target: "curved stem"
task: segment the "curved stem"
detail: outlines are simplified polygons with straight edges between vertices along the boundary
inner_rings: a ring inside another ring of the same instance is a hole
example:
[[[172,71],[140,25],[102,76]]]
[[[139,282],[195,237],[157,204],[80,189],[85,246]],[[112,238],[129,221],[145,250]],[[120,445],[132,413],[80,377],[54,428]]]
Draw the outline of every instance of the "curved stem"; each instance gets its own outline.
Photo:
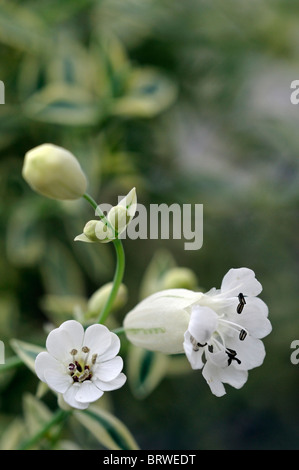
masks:
[[[19,450],[26,450],[28,449],[37,443],[40,439],[44,437],[46,433],[50,430],[52,426],[56,425],[66,418],[71,412],[60,409],[59,409],[54,414],[50,420],[38,431],[35,435],[30,438],[19,447]]]
[[[125,266],[125,255],[122,243],[120,239],[112,240],[116,253],[116,257],[117,259],[115,272],[113,280],[113,285],[109,296],[106,303],[103,308],[99,316],[98,323],[104,323],[108,316],[112,307],[113,303],[115,299],[123,278]],[[82,195],[91,205],[95,210],[97,215],[104,219],[108,222],[105,216],[102,212],[97,204],[91,196],[87,194]]]

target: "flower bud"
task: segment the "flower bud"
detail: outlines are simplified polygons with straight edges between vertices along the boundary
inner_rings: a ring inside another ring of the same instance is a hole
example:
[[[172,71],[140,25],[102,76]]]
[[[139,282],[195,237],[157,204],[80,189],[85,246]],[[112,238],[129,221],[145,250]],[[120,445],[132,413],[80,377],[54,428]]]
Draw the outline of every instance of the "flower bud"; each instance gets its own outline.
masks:
[[[90,243],[97,242],[106,243],[111,241],[115,239],[115,231],[106,224],[101,221],[95,220],[91,220],[87,222],[83,230],[83,233],[75,237],[74,241],[80,241]]]
[[[91,241],[98,241],[96,235],[96,225],[97,225],[99,221],[95,220],[89,220],[91,221],[87,222],[83,230],[84,235]]]
[[[112,207],[108,214],[108,219],[110,223],[117,233],[121,233],[126,227],[130,219],[127,209],[122,206],[118,205],[113,207]]]
[[[102,309],[106,303],[110,294],[113,284],[114,283],[110,282],[101,287],[93,293],[91,297],[89,298],[87,307],[88,313],[88,317],[99,315]],[[116,310],[124,306],[128,298],[128,294],[126,286],[122,283],[119,288],[115,299],[113,303],[112,308]]]
[[[89,242],[99,242],[106,243],[116,239],[126,228],[134,216],[137,208],[137,200],[135,187],[128,194],[128,195],[121,200],[118,205],[111,208],[108,213],[106,218],[104,217],[100,221],[93,220],[88,222],[85,226],[82,234],[76,236],[75,241]]]
[[[203,294],[183,289],[169,289],[154,294],[141,301],[136,307],[127,314],[124,320],[124,327],[126,335],[129,341],[136,346],[144,348],[152,351],[161,352],[165,354],[176,354],[184,352],[183,344],[184,340],[184,334],[188,327],[191,312],[190,305],[200,299]]]
[[[80,198],[85,193],[87,185],[87,180],[78,161],[72,153],[65,149],[52,144],[43,144],[32,149],[26,153],[22,173],[23,177],[33,190],[47,197],[60,200],[74,200]]]
[[[195,290],[197,286],[197,279],[195,273],[191,269],[179,267],[176,267],[169,270],[165,275],[162,281],[163,289],[185,288],[186,289]]]

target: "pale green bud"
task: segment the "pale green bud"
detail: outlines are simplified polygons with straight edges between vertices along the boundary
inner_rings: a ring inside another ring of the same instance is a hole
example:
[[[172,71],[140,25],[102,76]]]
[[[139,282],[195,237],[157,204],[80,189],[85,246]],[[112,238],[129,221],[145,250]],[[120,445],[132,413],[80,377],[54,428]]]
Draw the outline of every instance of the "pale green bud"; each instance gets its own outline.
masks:
[[[115,239],[115,231],[106,224],[101,221],[95,220],[91,220],[87,222],[83,230],[83,233],[75,237],[74,241],[80,241],[90,243],[97,242],[106,243],[111,241]]]
[[[112,226],[118,234],[122,232],[126,227],[130,220],[130,217],[127,210],[122,206],[119,205],[112,207],[108,214],[108,220]]]
[[[137,198],[136,189],[134,188],[119,202],[118,206],[124,207],[127,211],[130,220],[134,217],[137,207]]]
[[[116,239],[126,228],[134,216],[137,208],[137,197],[135,188],[133,188],[126,197],[123,198],[118,205],[111,208],[108,213],[107,218],[103,218],[104,222],[101,220],[98,221],[94,220],[88,222],[85,226],[82,234],[76,236],[75,241],[90,242],[99,242],[106,243]]]
[[[99,314],[106,303],[110,294],[113,284],[112,282],[106,284],[93,293],[91,297],[89,298],[87,308],[88,312],[88,316],[94,316]],[[119,287],[117,294],[112,306],[112,309],[116,310],[121,308],[126,304],[128,297],[128,293],[127,288],[123,283]]]
[[[166,289],[183,288],[192,290],[196,289],[198,284],[196,275],[194,273],[191,269],[180,267],[176,267],[169,270],[165,275],[162,282],[163,287],[161,288]]]
[[[76,157],[69,151],[61,147],[51,144],[43,144],[34,148],[26,153],[22,173],[23,177],[33,190],[47,197],[60,200],[74,200],[80,198],[85,193],[87,185],[87,180]]]

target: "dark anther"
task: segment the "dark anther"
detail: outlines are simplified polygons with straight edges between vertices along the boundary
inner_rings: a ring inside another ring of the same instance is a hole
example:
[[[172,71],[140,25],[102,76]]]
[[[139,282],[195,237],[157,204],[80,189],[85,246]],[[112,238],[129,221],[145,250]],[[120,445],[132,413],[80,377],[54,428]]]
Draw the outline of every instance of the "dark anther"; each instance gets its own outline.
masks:
[[[236,360],[238,364],[241,364],[241,362],[236,356],[236,351],[228,348],[227,347],[226,352],[228,356],[228,365],[230,365],[234,359],[235,360]]]
[[[239,339],[242,341],[246,338],[247,334],[247,332],[243,329],[242,329],[239,334]]]
[[[238,297],[239,303],[237,307],[237,312],[238,314],[242,313],[244,306],[246,303],[244,295],[241,293],[239,293]]]
[[[203,347],[208,343],[202,344],[196,341],[196,339],[192,336],[190,334],[190,341],[193,346],[193,350],[196,351],[198,351],[200,347]]]
[[[77,367],[78,372],[82,372],[82,368],[80,364],[79,365],[78,361],[75,361],[75,363]]]
[[[208,345],[208,351],[211,353],[213,353],[213,345]]]

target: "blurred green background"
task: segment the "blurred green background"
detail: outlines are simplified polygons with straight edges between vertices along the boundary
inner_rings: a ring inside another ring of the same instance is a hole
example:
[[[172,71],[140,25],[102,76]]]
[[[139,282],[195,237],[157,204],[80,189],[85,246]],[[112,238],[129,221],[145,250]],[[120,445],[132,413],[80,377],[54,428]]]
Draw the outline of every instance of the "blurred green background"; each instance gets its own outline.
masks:
[[[290,362],[291,342],[299,337],[298,302],[299,245],[298,241],[299,167],[299,108],[290,103],[290,83],[299,77],[299,4],[290,0],[225,0],[63,0],[22,1],[10,0],[0,4],[0,79],[5,83],[5,104],[0,106],[0,245],[0,339],[5,342],[7,359],[12,354],[10,339],[15,338],[42,345],[46,339],[45,325],[69,315],[69,305],[84,302],[97,288],[112,280],[115,260],[113,246],[77,244],[72,241],[93,214],[86,201],[63,203],[48,200],[32,192],[21,176],[24,153],[41,143],[50,142],[67,148],[76,155],[89,179],[89,192],[99,202],[115,203],[135,185],[139,202],[147,206],[152,203],[204,204],[204,246],[198,251],[184,251],[184,240],[125,240],[126,268],[124,282],[128,289],[128,301],[114,316],[118,325],[127,311],[139,301],[150,263],[154,272],[175,265],[192,269],[201,288],[219,287],[223,276],[232,267],[246,266],[254,270],[263,287],[262,297],[269,307],[273,331],[264,341],[267,353],[263,367],[250,371],[248,383],[239,391],[227,386],[227,395],[219,399],[212,395],[200,372],[191,371],[178,361],[167,363],[152,389],[143,394],[134,390],[134,379],[122,389],[112,393],[109,407],[127,425],[142,449],[299,449],[299,367]],[[23,393],[35,393],[38,380],[25,366],[0,376],[0,437],[16,418],[23,415]],[[97,441],[89,441],[78,428],[69,438],[84,448],[97,448]],[[131,351],[122,337],[124,358]],[[55,409],[56,401],[47,395],[48,407]]]

